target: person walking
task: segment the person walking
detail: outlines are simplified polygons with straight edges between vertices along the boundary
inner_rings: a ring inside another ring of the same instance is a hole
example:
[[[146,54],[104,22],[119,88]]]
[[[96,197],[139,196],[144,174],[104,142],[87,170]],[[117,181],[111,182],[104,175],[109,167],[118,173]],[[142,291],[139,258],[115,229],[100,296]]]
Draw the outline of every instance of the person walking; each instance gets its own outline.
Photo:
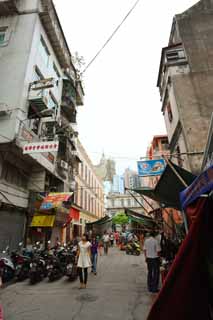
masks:
[[[94,236],[91,243],[91,255],[92,269],[92,273],[95,275],[97,275],[97,267],[98,251],[98,242],[96,238]]]
[[[82,237],[82,240],[79,242],[78,247],[78,254],[77,252],[78,261],[77,265],[78,267],[80,282],[80,289],[86,288],[87,284],[88,276],[88,268],[91,267],[91,244],[88,240],[87,234],[86,236],[85,233]]]
[[[145,240],[144,245],[144,253],[147,265],[148,271],[148,275],[147,280],[148,290],[153,293],[159,292],[158,288],[159,284],[160,270],[160,253],[161,249],[159,243],[157,239],[155,239],[155,234],[151,233],[149,237]]]
[[[109,254],[108,253],[109,244],[110,240],[109,234],[105,231],[103,237],[104,251],[105,255]]]
[[[110,238],[111,247],[113,247],[114,243],[114,237],[113,233],[111,233]]]

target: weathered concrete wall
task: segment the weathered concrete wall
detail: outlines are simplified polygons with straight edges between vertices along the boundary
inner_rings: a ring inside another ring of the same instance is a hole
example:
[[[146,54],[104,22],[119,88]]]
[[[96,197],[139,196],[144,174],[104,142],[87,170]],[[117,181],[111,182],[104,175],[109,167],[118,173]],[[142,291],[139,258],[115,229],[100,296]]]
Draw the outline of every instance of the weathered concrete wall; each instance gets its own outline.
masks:
[[[175,76],[172,80],[177,104],[179,112],[179,115],[182,126],[184,139],[185,139],[187,152],[197,152],[204,151],[207,139],[207,136],[210,122],[211,114],[213,110],[213,94],[212,90],[213,82],[213,72],[211,73],[191,73],[187,75]],[[190,157],[191,169],[195,172],[199,172],[200,168],[201,168],[202,156],[194,156]]]

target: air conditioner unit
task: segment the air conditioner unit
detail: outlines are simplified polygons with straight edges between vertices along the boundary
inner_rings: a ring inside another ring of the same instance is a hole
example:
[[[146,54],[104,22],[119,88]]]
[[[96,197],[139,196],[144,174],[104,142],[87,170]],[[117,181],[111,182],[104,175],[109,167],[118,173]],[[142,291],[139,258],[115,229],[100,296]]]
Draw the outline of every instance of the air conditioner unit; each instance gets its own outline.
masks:
[[[61,160],[60,164],[61,168],[62,168],[66,170],[68,170],[68,163],[63,160]]]

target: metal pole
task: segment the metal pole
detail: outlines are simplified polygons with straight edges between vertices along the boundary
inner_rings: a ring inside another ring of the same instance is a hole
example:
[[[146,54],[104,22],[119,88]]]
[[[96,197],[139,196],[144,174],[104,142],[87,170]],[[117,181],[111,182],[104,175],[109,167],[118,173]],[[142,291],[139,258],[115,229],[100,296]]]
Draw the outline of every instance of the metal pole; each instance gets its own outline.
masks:
[[[164,160],[165,160],[167,164],[175,174],[185,187],[187,188],[188,186],[187,184],[181,176],[176,170],[169,160],[163,155],[162,156]]]

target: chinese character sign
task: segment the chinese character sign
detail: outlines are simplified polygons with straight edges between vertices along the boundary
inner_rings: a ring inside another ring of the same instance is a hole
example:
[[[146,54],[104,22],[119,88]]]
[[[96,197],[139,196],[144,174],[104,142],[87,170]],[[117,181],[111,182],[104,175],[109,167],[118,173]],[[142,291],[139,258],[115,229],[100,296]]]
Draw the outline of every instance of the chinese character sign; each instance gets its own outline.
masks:
[[[138,161],[137,166],[138,164],[138,172],[139,176],[145,177],[146,176],[158,176],[162,174],[165,168],[165,162],[163,159],[159,159],[157,160],[152,160],[142,161]]]

